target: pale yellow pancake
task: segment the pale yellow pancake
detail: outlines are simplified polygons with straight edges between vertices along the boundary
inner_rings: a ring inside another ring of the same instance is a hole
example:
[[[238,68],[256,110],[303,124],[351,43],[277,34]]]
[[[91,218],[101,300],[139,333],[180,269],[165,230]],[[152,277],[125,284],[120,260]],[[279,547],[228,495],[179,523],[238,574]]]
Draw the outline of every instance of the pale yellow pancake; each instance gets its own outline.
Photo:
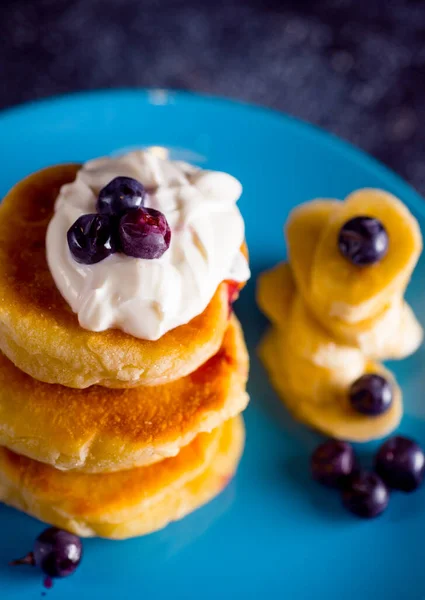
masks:
[[[319,302],[312,292],[312,276],[313,264],[317,264],[316,255],[322,235],[333,218],[339,214],[347,201],[353,196],[364,194],[368,190],[361,190],[351,195],[344,203],[334,200],[314,200],[296,207],[290,214],[285,229],[289,259],[298,290],[311,311],[327,330],[343,343],[357,346],[369,357],[377,360],[402,359],[416,351],[422,341],[423,331],[411,309],[402,297],[403,289],[386,295],[386,301],[377,313],[371,317],[351,323],[330,314],[330,311],[323,310],[323,303]],[[334,258],[340,264],[345,264],[346,260],[338,255],[336,238],[331,244],[335,252],[330,249],[333,259],[321,259],[325,266],[323,271],[328,278],[327,269]],[[359,270],[357,266],[354,270],[356,282],[361,281],[369,270]],[[276,265],[274,272],[274,282],[276,285],[281,277],[279,272],[283,265]],[[344,280],[344,276],[333,274],[335,286],[339,285],[338,279]],[[412,221],[407,219],[414,232],[418,228]],[[273,276],[271,271],[267,283],[271,288]],[[333,301],[334,294],[329,290],[329,301]],[[316,287],[320,288],[322,282],[316,281]],[[407,209],[401,209],[402,214],[408,213]]]
[[[248,356],[241,327],[234,315],[230,321],[219,352],[196,371],[179,380],[160,386],[139,387],[126,390],[112,389],[96,386],[81,390],[40,382],[23,373],[0,352],[0,444],[16,452],[63,470],[78,470],[88,472],[108,472],[150,464],[167,457],[176,455],[181,447],[191,442],[198,433],[210,431],[226,420],[238,414],[246,407],[248,396],[245,390],[248,373]]]
[[[282,363],[282,371],[285,375],[287,388],[292,390],[296,396],[313,403],[322,403],[325,395],[330,386],[336,389],[343,389],[363,373],[367,361],[358,348],[338,344],[309,312],[295,286],[294,280],[288,263],[281,263],[276,267],[260,275],[257,287],[257,301],[261,309],[273,324],[274,354]]]
[[[291,355],[282,351],[281,334],[278,329],[271,328],[264,337],[259,348],[259,355],[267,370],[274,388],[293,416],[307,425],[335,438],[356,442],[364,442],[386,436],[396,428],[401,420],[403,409],[401,391],[391,373],[378,363],[368,362],[365,366],[364,371],[342,384],[346,374],[343,370],[329,371],[308,362],[308,368],[301,369],[297,372],[293,369]],[[370,372],[379,373],[392,382],[394,396],[392,405],[384,414],[377,416],[367,416],[353,410],[349,404],[348,395],[348,388],[359,375]]]
[[[306,300],[305,289],[299,285],[293,270],[288,263],[280,263],[273,268],[261,274],[258,280],[257,291],[257,301],[262,311],[278,329],[288,329],[288,336],[292,338],[292,344],[300,354],[302,345],[307,359],[314,360],[314,354],[322,362],[342,358],[344,353],[352,354],[351,360],[347,358],[352,365],[356,360],[356,353],[361,352],[368,358],[375,360],[401,359],[414,353],[422,343],[423,331],[410,306],[401,298],[396,297],[380,315],[373,319],[356,324],[348,324],[336,318],[319,319],[316,312],[311,309],[311,299],[308,295]],[[293,304],[298,305],[295,310]]]
[[[321,314],[339,318],[347,323],[354,324],[379,315],[396,295],[402,297],[422,250],[423,243],[419,224],[407,207],[396,197],[382,190],[370,188],[364,188],[351,193],[332,213],[322,230],[315,250],[310,273],[310,291],[312,300],[320,310]],[[387,254],[373,265],[362,267],[353,264],[342,255],[338,248],[338,236],[343,225],[351,219],[362,215],[373,217],[379,220],[387,231],[389,243]]]
[[[218,351],[226,329],[229,315],[229,294],[234,295],[234,281],[221,283],[206,310],[187,324],[170,331],[156,341],[141,340],[117,330],[93,332],[81,328],[75,315],[57,290],[47,265],[45,254],[45,234],[60,186],[74,179],[80,165],[63,165],[45,169],[26,178],[13,188],[0,205],[0,338],[0,350],[22,370],[39,380],[77,388],[84,388],[96,384],[111,387],[128,387],[140,385],[158,385],[180,378],[195,370]]]
[[[297,286],[303,296],[307,299],[311,294],[311,284],[312,266],[318,242],[322,233],[333,213],[337,210],[341,203],[340,201],[332,199],[318,199],[304,203],[294,208],[291,212],[285,226],[285,235],[289,260]]]
[[[0,448],[0,500],[50,524],[66,529],[80,536],[96,536],[119,539],[147,534],[185,516],[210,500],[224,488],[234,474],[243,449],[244,439],[243,419],[237,416],[209,434],[200,434],[176,456],[150,466],[109,474],[64,473],[44,464],[15,454],[4,448]]]
[[[289,316],[294,298],[297,292],[293,274],[291,269],[288,263],[279,263],[278,265],[260,274],[257,281],[256,296],[257,303],[261,310],[273,324],[281,329],[286,329],[289,322]]]

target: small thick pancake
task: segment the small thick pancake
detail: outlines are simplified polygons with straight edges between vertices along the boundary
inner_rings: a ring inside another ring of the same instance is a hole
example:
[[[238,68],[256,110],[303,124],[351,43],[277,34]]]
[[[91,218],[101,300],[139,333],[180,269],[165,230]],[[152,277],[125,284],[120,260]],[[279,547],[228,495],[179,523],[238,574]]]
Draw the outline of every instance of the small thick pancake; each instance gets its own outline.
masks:
[[[260,355],[267,368],[272,359],[274,367],[272,371],[282,379],[289,401],[296,398],[297,404],[302,403],[321,406],[329,402],[329,391],[334,395],[344,393],[353,382],[364,373],[366,366],[366,360],[344,361],[344,356],[337,367],[333,368],[318,365],[299,354],[296,348],[289,345],[285,334],[273,327],[266,335],[260,347]],[[339,360],[335,358],[335,363]]]
[[[84,329],[79,325],[78,320],[56,288],[48,267],[45,255],[45,235],[59,189],[64,184],[73,180],[78,170],[79,165],[63,165],[45,169],[26,178],[11,190],[0,205],[0,350],[22,370],[41,381],[79,388],[97,384],[109,387],[125,387],[162,384],[182,377],[195,370],[219,350],[228,321],[229,287],[226,282],[221,283],[206,310],[187,324],[171,330],[156,341],[141,340],[117,330],[93,332]]]
[[[342,348],[352,347],[350,352],[360,351],[367,357],[374,360],[402,359],[414,353],[422,343],[423,331],[410,306],[401,298],[396,297],[384,311],[375,318],[356,324],[348,324],[336,318],[319,319],[308,303],[309,296],[305,297],[301,287],[295,282],[294,273],[288,263],[280,263],[273,268],[261,274],[258,280],[257,291],[257,301],[262,311],[279,330],[288,329],[288,336],[293,338],[293,346],[301,346],[303,341],[310,340],[305,348],[308,358],[313,360],[313,350],[311,346],[313,339],[320,329],[319,322],[323,329],[320,336],[323,342],[326,336],[328,348],[337,345]],[[292,309],[292,303],[302,304],[295,313]],[[321,352],[320,361],[325,358],[326,353]]]
[[[407,207],[396,197],[380,189],[366,188],[351,193],[332,214],[322,231],[316,247],[312,264],[310,287],[311,298],[323,315],[335,316],[350,324],[372,318],[381,313],[394,297],[403,295],[421,253],[423,245],[419,224]],[[347,221],[363,215],[378,219],[388,234],[388,251],[380,260],[371,265],[359,267],[343,256],[338,247],[338,240],[341,229]]]
[[[322,403],[324,393],[330,386],[342,388],[362,374],[365,366],[365,358],[359,349],[337,343],[309,312],[296,288],[288,263],[281,263],[271,270],[267,271],[260,276],[257,288],[257,300],[261,309],[273,324],[274,353],[280,358],[287,383],[297,396],[302,395],[307,401]]]
[[[344,388],[329,379],[323,378],[320,367],[315,367],[310,363],[310,373],[302,369],[298,374],[299,379],[298,383],[290,377],[291,373],[287,369],[286,356],[280,352],[281,343],[279,330],[275,329],[270,329],[263,338],[259,348],[259,355],[267,370],[274,388],[282,400],[294,417],[307,425],[335,438],[356,442],[364,442],[383,437],[393,431],[398,425],[401,419],[403,410],[401,391],[391,373],[378,363],[368,362],[365,367],[364,373],[380,373],[392,383],[393,391],[393,402],[391,406],[384,414],[377,416],[367,416],[357,412],[352,409],[348,399],[348,388],[352,381],[348,382]],[[306,394],[302,383],[304,379],[311,394]]]
[[[356,346],[371,358],[378,360],[395,359],[402,359],[416,351],[422,341],[423,335],[422,329],[411,309],[399,293],[391,297],[383,308],[373,317],[352,324],[321,311],[321,306],[316,300],[311,291],[311,276],[317,248],[322,234],[332,217],[344,204],[335,200],[315,200],[296,207],[289,216],[285,231],[291,268],[297,287],[305,302],[325,328],[343,343]],[[273,268],[264,284],[271,288],[282,279],[280,272],[284,263]]]
[[[286,332],[286,344],[288,348],[302,358],[309,361],[314,365],[332,370],[337,370],[349,368],[354,371],[360,371],[364,368],[365,358],[361,350],[353,346],[340,343],[315,319],[305,304],[300,294],[297,292],[293,300],[289,321]]]
[[[169,522],[180,519],[207,502],[222,490],[234,474],[243,449],[244,439],[243,419],[237,416],[209,434],[200,434],[176,456],[150,466],[109,474],[98,474],[64,473],[42,463],[15,454],[0,447],[0,500],[46,522],[86,537],[97,536],[118,539],[147,534],[166,526]]]
[[[317,245],[323,230],[327,224],[332,214],[341,205],[340,201],[331,199],[319,199],[301,204],[292,210],[288,218],[285,228],[285,235],[289,260],[297,286],[304,297],[307,298],[311,295],[311,283],[312,267]]]
[[[219,352],[195,372],[181,379],[162,386],[139,387],[126,390],[110,389],[95,385],[82,391],[58,385],[38,382],[18,369],[0,352],[0,444],[16,452],[63,470],[79,470],[87,472],[106,472],[132,468],[153,463],[166,457],[175,456],[181,447],[191,442],[198,433],[210,431],[226,420],[238,414],[246,407],[248,396],[245,389],[248,372],[248,357],[241,328],[234,315],[230,321]]]

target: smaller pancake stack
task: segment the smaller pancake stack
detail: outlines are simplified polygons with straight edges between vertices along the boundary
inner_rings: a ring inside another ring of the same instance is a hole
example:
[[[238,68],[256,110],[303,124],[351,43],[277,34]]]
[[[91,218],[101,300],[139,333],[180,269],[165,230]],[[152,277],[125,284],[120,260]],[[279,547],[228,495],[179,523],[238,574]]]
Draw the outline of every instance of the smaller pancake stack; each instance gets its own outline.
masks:
[[[293,210],[285,227],[289,260],[262,274],[258,284],[258,304],[273,325],[260,346],[260,355],[276,388],[295,417],[326,434],[337,438],[360,442],[384,436],[397,427],[402,415],[402,394],[393,376],[379,361],[390,359],[402,359],[416,351],[422,341],[423,331],[412,310],[404,299],[404,293],[422,249],[422,237],[417,221],[400,200],[382,190],[362,189],[351,194],[344,200],[315,200],[301,205]],[[389,237],[389,251],[382,261],[367,267],[359,267],[347,261],[338,249],[338,235],[344,223],[363,214],[382,221]],[[372,373],[381,375],[392,383],[393,399],[391,407],[382,414],[371,416],[354,411],[349,401],[349,388],[359,377]]]
[[[116,330],[97,333],[83,329],[55,286],[46,262],[45,236],[60,186],[74,180],[79,164],[48,168],[25,179],[10,192],[0,207],[0,479],[0,500],[46,522],[83,536],[99,536],[116,539],[146,534],[184,516],[210,500],[226,486],[235,473],[244,445],[244,426],[240,414],[247,405],[248,356],[240,324],[232,313],[231,305],[241,286],[232,281],[224,281],[203,313],[187,324],[170,331],[156,341],[141,340]]]

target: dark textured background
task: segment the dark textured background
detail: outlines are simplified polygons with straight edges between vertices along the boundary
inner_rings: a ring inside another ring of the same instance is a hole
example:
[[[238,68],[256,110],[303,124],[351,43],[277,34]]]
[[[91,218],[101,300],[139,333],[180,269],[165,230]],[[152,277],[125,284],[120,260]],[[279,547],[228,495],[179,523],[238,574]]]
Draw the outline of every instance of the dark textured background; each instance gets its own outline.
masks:
[[[387,163],[425,194],[425,0],[230,0],[226,2],[193,0],[1,0],[2,31],[0,38],[0,107],[68,91],[121,86],[139,86],[183,88],[238,98],[274,107],[315,123],[351,141]]]

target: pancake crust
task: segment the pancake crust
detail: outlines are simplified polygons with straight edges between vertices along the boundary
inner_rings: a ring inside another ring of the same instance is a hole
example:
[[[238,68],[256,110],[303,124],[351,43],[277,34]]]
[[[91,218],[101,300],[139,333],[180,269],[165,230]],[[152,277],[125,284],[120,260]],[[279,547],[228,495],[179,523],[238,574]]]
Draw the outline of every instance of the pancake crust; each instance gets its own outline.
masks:
[[[0,444],[16,452],[63,470],[79,470],[87,472],[110,472],[150,464],[169,456],[175,456],[181,447],[189,444],[198,433],[210,431],[245,408],[249,398],[245,390],[248,373],[248,356],[241,328],[235,316],[231,317],[220,351],[195,372],[183,378],[162,386],[133,388],[126,390],[112,389],[96,386],[81,390],[39,382],[22,372],[0,353]]]
[[[98,474],[64,473],[51,467],[0,448],[0,500],[46,522],[68,530],[80,536],[97,536],[118,539],[147,534],[163,527],[172,521],[180,519],[211,499],[223,489],[235,472],[244,445],[244,430],[242,417],[238,417],[229,421],[209,434],[201,434],[175,457],[167,459],[151,466],[110,474]]]
[[[108,387],[128,387],[140,385],[158,385],[180,378],[195,370],[219,350],[228,321],[229,286],[226,282],[221,283],[206,310],[187,324],[170,331],[156,341],[141,340],[117,330],[93,332],[81,328],[75,315],[57,290],[47,265],[45,254],[45,235],[60,187],[75,178],[80,165],[61,165],[42,170],[24,179],[11,190],[0,206],[0,343],[0,349],[19,368],[38,380],[78,388],[84,388],[96,384]]]

